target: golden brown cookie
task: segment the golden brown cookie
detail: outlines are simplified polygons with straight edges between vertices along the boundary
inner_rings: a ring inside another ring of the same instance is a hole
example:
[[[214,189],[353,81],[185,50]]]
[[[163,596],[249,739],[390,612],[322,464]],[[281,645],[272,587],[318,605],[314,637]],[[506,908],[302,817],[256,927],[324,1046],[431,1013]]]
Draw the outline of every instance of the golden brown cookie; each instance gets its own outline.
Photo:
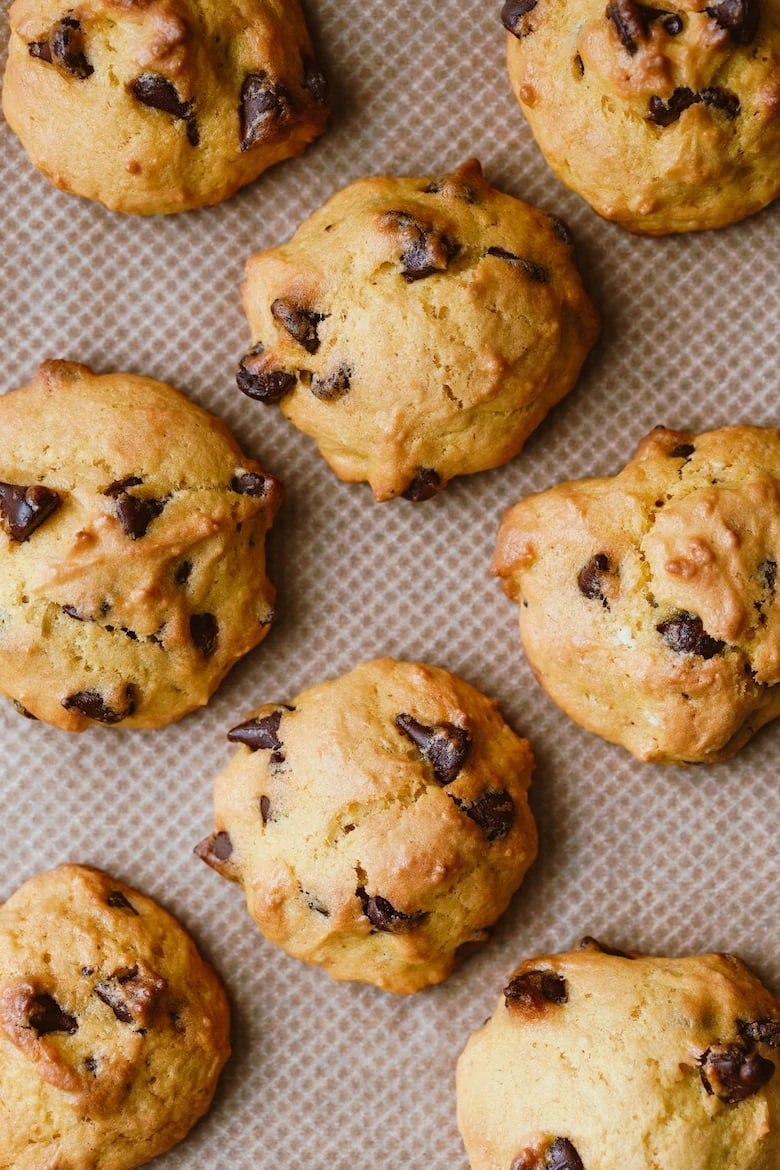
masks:
[[[283,245],[250,258],[242,296],[255,347],[242,359],[237,384],[247,396],[268,404],[277,402],[293,424],[316,439],[323,456],[342,481],[369,483],[378,501],[401,495],[416,501],[428,499],[454,476],[495,467],[514,457],[553,405],[572,388],[598,332],[598,318],[573,262],[571,233],[561,221],[489,186],[476,160],[439,179],[379,177],[362,180],[339,192]]]
[[[221,1069],[229,1055],[229,1009],[222,985],[176,920],[151,899],[95,869],[67,865],[28,880],[0,909],[0,1170],[131,1170],[178,1143],[210,1105]]]
[[[250,913],[266,937],[295,957],[324,968],[334,979],[363,981],[405,995],[444,979],[454,967],[461,946],[485,941],[536,854],[536,829],[526,798],[534,762],[529,745],[506,726],[495,703],[446,670],[387,658],[360,665],[348,674],[305,691],[290,704],[268,704],[230,732],[229,739],[244,745],[215,783],[216,831],[196,849],[200,856],[225,877],[243,884]]]
[[[672,6],[656,7],[630,0],[509,0],[502,9],[507,35],[509,74],[517,97],[544,157],[557,176],[607,219],[616,220],[634,232],[652,235],[724,226],[740,220],[771,203],[780,192],[780,0],[679,0]]]
[[[97,375],[81,364],[56,361],[43,363],[30,386],[0,396],[0,691],[29,714],[68,731],[80,731],[95,723],[132,728],[162,727],[206,702],[234,663],[264,638],[273,618],[274,589],[265,574],[264,540],[281,498],[281,486],[244,455],[225,426],[168,385],[130,374]]]
[[[780,1044],[780,1004],[735,956],[714,954],[677,959],[655,958],[611,950],[588,938],[580,951],[528,960],[514,973],[492,1018],[472,1036],[459,1060],[457,1078],[459,1126],[473,1170],[775,1170],[780,1163],[780,1078],[776,1074],[777,1049]]]
[[[34,163],[57,187],[101,202],[115,210],[145,214],[176,212],[221,202],[279,160],[298,155],[323,130],[328,112],[327,83],[315,59],[299,0],[87,0],[70,7],[59,0],[15,0],[10,10],[11,34],[3,95],[4,114]]]
[[[583,727],[627,748],[643,761],[704,763],[730,758],[763,725],[780,715],[780,606],[780,431],[738,425],[698,435],[657,428],[641,444],[635,457],[617,477],[569,482],[528,498],[508,511],[501,526],[493,567],[508,594],[520,604],[520,627],[524,648],[538,681],[561,708]]]

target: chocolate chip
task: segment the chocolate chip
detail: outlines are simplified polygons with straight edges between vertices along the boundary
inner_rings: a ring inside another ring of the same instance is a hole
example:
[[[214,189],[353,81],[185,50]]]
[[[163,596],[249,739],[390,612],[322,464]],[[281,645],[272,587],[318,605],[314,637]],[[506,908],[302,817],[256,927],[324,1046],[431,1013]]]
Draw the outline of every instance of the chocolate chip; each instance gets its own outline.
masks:
[[[28,48],[29,53],[32,57],[46,62],[52,65],[52,59],[51,48],[48,39],[29,43]]]
[[[568,247],[572,247],[574,242],[572,233],[567,223],[559,217],[548,213],[547,217],[553,229],[563,243]]]
[[[120,890],[112,890],[107,897],[106,901],[108,906],[113,908],[125,910],[129,911],[133,916],[139,916],[139,912],[135,908]]]
[[[135,1023],[144,1026],[149,1023],[155,1011],[159,997],[167,988],[167,981],[156,974],[153,970],[141,962],[131,968],[116,972],[111,976],[95,985],[94,992],[100,1000],[109,1006],[118,1020],[127,1024]]]
[[[28,1024],[35,1030],[39,1037],[53,1033],[62,1032],[71,1035],[75,1034],[78,1030],[79,1025],[76,1019],[64,1011],[49,994],[39,994],[31,997],[29,1007]]]
[[[0,482],[0,515],[5,529],[11,540],[22,543],[27,540],[47,518],[57,511],[61,503],[60,494],[41,485],[21,486]]]
[[[609,559],[606,554],[600,553],[593,556],[587,564],[580,570],[577,580],[579,591],[587,598],[591,600],[600,600],[604,606],[608,608],[608,601],[603,591],[604,585],[603,576],[611,572]]]
[[[240,151],[246,151],[260,142],[272,140],[277,134],[280,126],[291,110],[291,99],[287,90],[271,81],[265,71],[249,73],[242,84],[240,111],[241,135]]]
[[[260,811],[263,824],[267,824],[270,818],[271,805],[268,796],[262,795],[260,801]]]
[[[237,386],[244,394],[253,399],[270,405],[277,403],[294,387],[296,380],[295,374],[279,370],[261,371],[251,368],[253,358],[260,356],[265,350],[264,343],[260,342],[241,359],[236,377]]]
[[[534,30],[528,26],[526,16],[536,7],[538,0],[506,0],[502,8],[501,19],[504,26],[509,32],[520,38],[527,35]]]
[[[93,1076],[97,1074],[98,1068],[98,1062],[96,1058],[92,1056],[84,1058],[84,1067],[87,1072]]]
[[[738,1023],[738,1031],[743,1038],[753,1043],[763,1043],[772,1048],[780,1048],[780,1019],[768,1019]]]
[[[82,80],[92,75],[94,70],[84,54],[83,34],[80,22],[72,17],[65,17],[52,27],[46,40],[32,43],[28,46],[31,56],[54,65],[62,72]]]
[[[415,476],[402,494],[404,498],[413,502],[424,502],[435,496],[442,486],[441,477],[434,469],[420,467]]]
[[[677,121],[684,110],[696,104],[704,104],[722,111],[730,119],[735,118],[740,112],[739,98],[735,94],[717,87],[709,87],[697,94],[688,87],[677,87],[667,103],[657,96],[651,96],[649,104],[649,120],[659,126],[666,127]]]
[[[251,719],[235,727],[229,731],[227,737],[230,742],[237,742],[249,747],[251,751],[264,750],[280,751],[283,747],[278,735],[283,710],[276,710],[272,714]]]
[[[539,1014],[546,1011],[547,1004],[563,1005],[568,1001],[568,991],[565,979],[554,971],[535,969],[515,975],[504,990],[507,1007],[521,1007],[526,1013]]]
[[[271,312],[274,317],[297,342],[310,354],[316,353],[320,345],[318,330],[319,323],[325,319],[325,315],[307,309],[286,298],[277,298],[271,305]]]
[[[466,729],[447,722],[430,726],[424,725],[407,713],[397,715],[394,722],[398,731],[412,741],[419,750],[421,755],[431,763],[435,779],[443,786],[450,784],[455,780],[465,764],[471,747],[471,737]]]
[[[757,1054],[749,1051],[743,1044],[733,1043],[725,1045],[714,1045],[707,1049],[699,1059],[701,1081],[707,1093],[716,1096],[728,1105],[738,1103],[756,1094],[772,1077],[775,1071],[775,1064]]]
[[[308,891],[304,890],[299,882],[299,889],[309,909],[327,918],[330,917],[330,913],[322,901]]]
[[[758,571],[759,579],[764,588],[770,593],[774,593],[776,585],[777,573],[777,563],[773,560],[764,560],[758,567]]]
[[[425,227],[407,213],[402,211],[388,211],[383,217],[383,222],[395,228],[403,250],[400,257],[402,268],[401,273],[408,284],[446,270],[450,262],[459,250],[459,245],[433,227]]]
[[[176,568],[174,575],[175,583],[179,586],[184,586],[189,579],[192,572],[193,567],[191,562],[184,560]]]
[[[702,619],[693,614],[684,612],[661,623],[656,628],[670,649],[678,653],[691,653],[706,659],[710,659],[723,650],[726,643],[716,639],[707,634],[703,627]]]
[[[27,719],[37,721],[37,717],[29,711],[17,700],[12,700],[14,708],[15,708],[18,714]]]
[[[687,460],[695,451],[695,446],[690,443],[684,443],[677,445],[670,453],[671,458],[681,458]]]
[[[740,112],[740,103],[736,94],[718,87],[707,87],[698,95],[701,102],[724,113],[730,121],[736,118]]]
[[[591,936],[586,936],[579,942],[578,950],[593,951],[630,960],[634,957],[625,952],[617,949],[612,948]]]
[[[124,491],[114,493],[116,500],[116,515],[125,534],[133,540],[141,539],[146,533],[151,522],[162,513],[166,504],[165,500],[139,498],[131,495]]]
[[[195,855],[223,876],[230,880],[237,878],[238,870],[233,860],[234,848],[230,836],[226,831],[222,830],[213,833],[199,843],[194,850]]]
[[[613,0],[606,6],[606,18],[612,22],[624,47],[633,56],[638,51],[638,42],[645,39],[647,31],[639,5],[635,0]]]
[[[262,498],[266,496],[272,485],[265,477],[257,473],[249,472],[233,478],[231,484],[232,491],[239,494],[257,498]]]
[[[486,254],[503,260],[509,263],[518,265],[530,280],[537,283],[549,283],[550,277],[549,269],[535,262],[518,256],[500,247],[490,247]]]
[[[308,91],[314,101],[321,106],[327,106],[329,97],[329,87],[327,79],[321,67],[308,55],[302,54],[303,73],[304,73],[302,85],[304,89]]]
[[[112,482],[103,492],[104,495],[115,498],[125,493],[127,488],[141,485],[144,482],[142,478],[135,476],[129,476],[124,479]]]
[[[221,861],[225,861],[229,860],[233,852],[233,847],[232,842],[228,833],[224,831],[219,831],[211,838],[210,850],[214,857]]]
[[[159,110],[187,123],[187,137],[193,147],[199,144],[199,133],[193,111],[195,105],[194,100],[182,102],[174,85],[167,77],[151,72],[145,72],[133,81],[130,88],[138,101],[147,106]]]
[[[310,388],[312,393],[319,399],[325,401],[335,401],[344,396],[350,390],[352,371],[348,366],[342,366],[323,379],[317,377],[313,378]]]
[[[209,659],[214,653],[216,649],[218,636],[218,623],[213,614],[206,613],[192,615],[189,623],[191,637],[194,645],[199,651],[204,659]]]
[[[364,886],[359,886],[356,891],[356,895],[361,901],[364,913],[376,930],[390,933],[407,931],[413,929],[421,922],[425,915],[419,912],[410,915],[396,910],[388,900],[380,896],[368,896]]]
[[[478,824],[490,843],[508,835],[514,822],[515,810],[513,800],[507,791],[490,791],[476,801],[469,803],[454,796],[450,796],[461,811]]]
[[[729,31],[732,41],[738,44],[744,45],[750,43],[755,37],[758,27],[760,16],[759,0],[719,0],[721,2],[705,8],[706,13],[715,20],[723,28]]]
[[[547,1152],[545,1163],[545,1170],[584,1170],[584,1165],[574,1145],[567,1138],[556,1138]]]
[[[78,692],[63,699],[60,704],[67,710],[76,710],[89,719],[108,725],[116,724],[133,715],[135,708],[135,701],[133,687],[128,685],[125,691],[127,704],[124,710],[117,711],[107,705],[102,695],[94,690]]]
[[[643,5],[640,7],[648,23],[656,19],[660,19],[663,26],[668,35],[673,36],[679,35],[683,28],[683,21],[679,14],[666,11],[653,9]]]

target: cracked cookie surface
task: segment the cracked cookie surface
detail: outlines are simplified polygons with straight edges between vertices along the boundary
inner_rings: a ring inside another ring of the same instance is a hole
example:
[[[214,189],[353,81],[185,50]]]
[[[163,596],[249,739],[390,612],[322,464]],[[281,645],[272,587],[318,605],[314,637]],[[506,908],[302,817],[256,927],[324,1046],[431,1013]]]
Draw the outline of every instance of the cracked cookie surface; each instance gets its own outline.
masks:
[[[524,500],[508,511],[501,526],[493,567],[508,594],[520,604],[520,630],[525,652],[539,682],[559,706],[581,726],[627,748],[643,761],[704,763],[730,758],[763,725],[780,715],[780,472],[780,431],[739,425],[697,435],[657,428],[641,443],[636,456],[617,477],[565,483]]]
[[[0,909],[0,1169],[12,1170],[131,1170],[178,1143],[210,1105],[221,1069],[229,1055],[229,1009],[222,985],[176,920],[151,899],[97,870],[70,864],[28,880]]]
[[[458,1123],[473,1170],[774,1170],[780,1160],[780,1079],[776,1068],[780,1043],[780,1004],[737,957],[723,953],[673,959],[613,951],[588,938],[578,951],[528,960],[514,973],[492,1018],[471,1037],[457,1065]]]
[[[0,395],[0,691],[30,715],[69,731],[79,731],[96,724],[141,728],[160,727],[205,704],[234,663],[263,639],[273,618],[274,589],[265,574],[264,540],[281,498],[281,486],[244,455],[224,424],[163,383],[129,374],[96,375],[76,362],[44,362],[30,386]]]
[[[114,210],[145,214],[170,213],[213,204],[225,199],[280,160],[300,154],[324,128],[328,110],[328,85],[316,62],[299,0],[235,0],[227,5],[214,0],[86,0],[71,7],[54,0],[15,0],[10,10],[11,34],[2,103],[6,117],[33,162],[57,187],[102,202]]]
[[[649,6],[629,0],[508,0],[503,9],[510,80],[545,160],[559,178],[606,218],[618,221],[632,231],[652,235],[726,226],[760,210],[780,195],[780,0],[725,0],[708,6],[704,0],[683,0],[672,5]]]
[[[563,222],[491,187],[475,161],[440,179],[379,177],[361,180],[342,190],[300,227],[288,243],[250,258],[242,294],[255,347],[242,359],[237,380],[243,393],[266,404],[277,403],[296,427],[315,438],[325,460],[343,481],[369,483],[378,501],[402,495],[414,501],[427,500],[455,476],[497,467],[517,455],[528,436],[573,385],[598,332],[598,318],[573,262],[571,235]]]
[[[506,726],[494,702],[451,673],[429,666],[383,659],[362,664],[345,676],[304,691],[288,705],[270,703],[230,732],[230,739],[243,745],[215,785],[216,829],[196,850],[216,871],[243,885],[250,913],[267,938],[297,958],[324,968],[335,979],[364,981],[403,995],[443,980],[465,952],[457,949],[486,942],[489,928],[504,910],[536,853],[536,829],[526,798],[534,762],[529,745]]]

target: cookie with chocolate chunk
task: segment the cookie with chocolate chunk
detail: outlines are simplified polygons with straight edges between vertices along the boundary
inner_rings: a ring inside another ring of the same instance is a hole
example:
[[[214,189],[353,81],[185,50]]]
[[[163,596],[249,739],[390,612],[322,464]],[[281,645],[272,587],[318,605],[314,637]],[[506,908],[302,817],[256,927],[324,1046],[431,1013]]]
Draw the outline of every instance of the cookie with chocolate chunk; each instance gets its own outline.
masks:
[[[562,709],[583,727],[629,749],[641,760],[669,763],[706,763],[730,758],[762,727],[780,714],[780,431],[737,425],[698,435],[657,428],[641,444],[635,457],[616,477],[570,482],[525,499],[507,512],[501,527],[493,567],[508,594],[520,604],[520,630],[526,654],[539,682]]]
[[[0,1166],[11,1168],[88,1167],[92,1170],[130,1170],[179,1143],[210,1105],[222,1067],[229,1056],[229,1009],[223,986],[178,922],[154,901],[95,869],[67,865],[28,880],[0,909]]]
[[[603,216],[639,233],[652,235],[728,226],[760,210],[780,195],[780,0],[728,0],[655,6],[628,0],[507,0],[503,8],[510,78],[516,95],[545,159],[558,177]]]
[[[56,360],[42,364],[30,386],[0,396],[0,693],[15,701],[22,712],[66,730],[80,731],[91,725],[145,728],[164,726],[206,703],[233,664],[266,636],[273,617],[274,590],[265,573],[264,540],[281,499],[281,486],[244,455],[225,426],[168,385],[130,374],[97,375],[81,364]]]
[[[536,853],[536,830],[526,799],[533,766],[531,747],[505,724],[495,703],[444,669],[384,659],[362,664],[343,677],[313,687],[286,704],[267,704],[228,734],[241,748],[215,783],[216,829],[195,851],[220,874],[243,885],[251,915],[267,938],[295,957],[324,968],[334,979],[363,981],[405,995],[444,979],[467,950],[487,940],[489,929],[505,908]]]
[[[3,96],[4,114],[34,163],[58,188],[102,202],[114,210],[145,214],[176,212],[221,202],[280,160],[300,154],[324,128],[328,112],[328,85],[315,59],[299,0],[243,0],[237,5],[210,0],[95,0],[70,6],[58,0],[15,0],[10,10],[11,33]]]
[[[453,477],[496,467],[517,455],[530,433],[574,384],[599,328],[595,309],[584,290],[572,256],[572,237],[563,222],[489,186],[476,160],[439,179],[377,177],[358,181],[337,194],[283,245],[250,258],[242,294],[254,344],[239,364],[238,386],[249,397],[265,404],[277,403],[295,425],[316,440],[324,458],[342,481],[369,483],[378,501],[402,495],[415,502],[429,499]]]
[[[509,980],[493,1017],[470,1039],[457,1065],[458,1123],[473,1170],[716,1170],[771,1170],[780,1164],[780,1079],[776,1069],[780,1039],[780,1004],[734,955],[716,954],[673,959],[613,951],[588,938],[579,951],[526,960]]]

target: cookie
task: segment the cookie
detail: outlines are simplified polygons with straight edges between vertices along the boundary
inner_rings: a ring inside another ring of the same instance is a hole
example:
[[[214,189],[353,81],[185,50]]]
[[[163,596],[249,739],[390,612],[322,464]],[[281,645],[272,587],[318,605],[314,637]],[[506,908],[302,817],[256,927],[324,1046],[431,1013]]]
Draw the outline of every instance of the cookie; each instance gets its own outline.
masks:
[[[780,431],[738,425],[698,435],[657,428],[641,443],[634,459],[616,477],[568,482],[524,500],[508,511],[501,526],[493,567],[508,594],[520,604],[520,631],[526,654],[539,683],[570,717],[587,729],[632,751],[641,761],[706,763],[730,758],[765,724],[780,714],[780,580]]]
[[[242,298],[255,345],[239,364],[238,386],[247,396],[267,404],[277,403],[297,428],[314,437],[324,458],[342,481],[369,483],[378,501],[401,495],[416,502],[432,497],[452,477],[496,467],[517,455],[529,434],[574,384],[598,330],[598,319],[573,262],[571,234],[562,222],[490,187],[475,160],[441,179],[373,177],[347,186],[305,222],[288,243],[250,258]]]
[[[130,374],[96,375],[84,365],[56,360],[42,364],[30,386],[0,396],[0,692],[17,703],[22,712],[66,730],[79,731],[96,724],[134,728],[162,727],[206,702],[234,663],[263,639],[273,618],[274,588],[265,576],[264,539],[281,499],[281,486],[244,455],[224,424],[167,385]]]
[[[200,957],[190,937],[171,915],[150,899],[96,869],[69,864],[28,880],[0,909],[0,1166],[11,1170],[131,1170],[178,1143],[210,1106],[219,1074],[230,1053],[228,1001],[217,975]]]
[[[11,33],[3,95],[3,112],[34,164],[59,188],[101,202],[113,210],[144,214],[171,213],[221,202],[280,160],[297,155],[323,130],[328,112],[328,84],[315,59],[299,0],[248,0],[227,4],[214,0],[86,0],[72,8],[58,0],[15,0],[10,10]]]
[[[409,994],[445,978],[468,949],[487,940],[489,928],[505,909],[536,853],[536,828],[526,800],[534,761],[529,745],[506,726],[494,702],[445,669],[384,659],[359,665],[347,675],[306,690],[289,704],[266,704],[228,734],[242,747],[215,783],[216,829],[195,851],[223,876],[243,885],[251,915],[267,938],[295,957],[324,968],[334,979],[363,981],[399,994]]]
[[[717,0],[711,5],[689,1],[659,8],[627,0],[509,0],[503,6],[511,84],[541,151],[558,178],[585,199],[597,213],[637,233],[654,235],[726,226],[760,210],[780,195],[780,0]]]

